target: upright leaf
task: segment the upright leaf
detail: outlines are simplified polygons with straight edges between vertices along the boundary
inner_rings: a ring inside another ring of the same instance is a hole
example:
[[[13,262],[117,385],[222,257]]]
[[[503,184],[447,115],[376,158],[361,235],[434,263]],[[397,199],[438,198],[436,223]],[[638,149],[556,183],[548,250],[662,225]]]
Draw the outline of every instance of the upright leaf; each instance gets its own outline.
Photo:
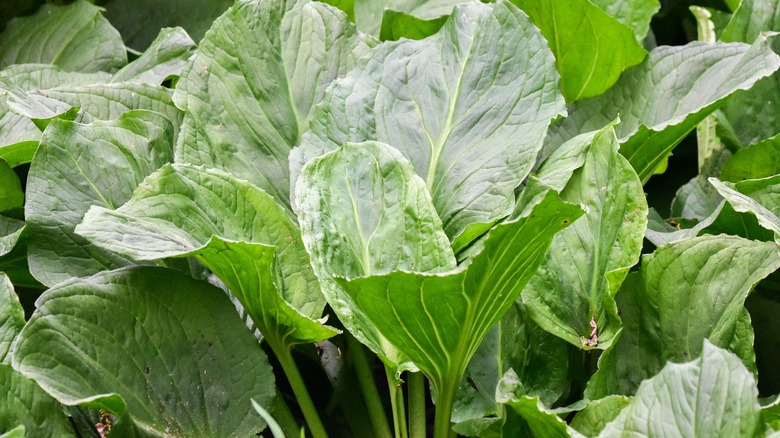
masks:
[[[0,363],[10,363],[9,353],[12,344],[16,336],[25,324],[24,312],[12,285],[9,279],[4,273],[0,272]]]
[[[469,361],[492,326],[496,324],[517,298],[542,261],[554,234],[568,225],[582,213],[577,207],[564,203],[554,192],[550,192],[533,208],[528,216],[496,225],[480,245],[481,251],[460,269],[446,273],[417,273],[398,271],[387,274],[351,279],[338,279],[339,283],[378,331],[416,365],[430,380],[434,389],[437,407],[436,430],[449,429],[449,420],[456,389],[460,383]]]
[[[10,365],[0,362],[0,392],[3,396],[0,405],[0,432],[9,431],[22,425],[26,432],[20,436],[54,436],[71,437],[75,436],[67,417],[63,414],[61,405],[34,382],[13,369]],[[10,434],[11,437],[19,435]]]
[[[297,227],[286,211],[268,194],[254,186],[221,171],[188,165],[166,165],[145,180],[125,205],[114,210],[115,206],[91,208],[75,231],[98,247],[137,260],[155,260],[170,257],[196,257],[216,274],[236,296],[266,337],[288,346],[298,342],[316,342],[331,336],[336,332],[312,320],[320,318],[325,303]]]
[[[343,13],[325,4],[301,0],[288,9],[286,0],[241,0],[216,21],[182,74],[174,97],[180,108],[187,111],[182,129],[183,133],[177,146],[177,161],[207,165],[225,170],[258,186],[273,196],[283,205],[288,205],[290,185],[287,155],[298,144],[310,114],[330,82],[347,72],[354,62],[366,52],[372,43],[364,36],[358,33]]]
[[[84,0],[79,0],[67,6],[57,6],[53,4],[45,4],[32,16],[12,20],[0,37],[0,69],[13,64],[36,63],[57,65],[68,71],[93,72],[100,71],[115,71],[127,63],[124,46],[121,36],[101,14],[102,9]]]
[[[445,230],[457,253],[497,221],[511,212],[514,202],[514,190],[530,172],[549,122],[564,111],[552,54],[542,36],[525,15],[507,1],[501,0],[493,5],[473,3],[459,5],[439,32],[423,40],[386,42],[373,51],[367,59],[329,89],[315,112],[309,132],[290,156],[293,179],[309,160],[349,142],[380,141],[396,148],[413,164],[416,171],[425,181]]]
[[[576,171],[560,193],[563,200],[583,207],[586,215],[555,236],[545,259],[536,275],[532,278],[522,297],[529,313],[541,327],[580,348],[607,348],[613,341],[621,326],[613,297],[631,267],[639,260],[647,221],[647,207],[641,182],[627,160],[618,154],[619,145],[613,129],[610,124],[594,136],[584,158],[584,165]]]
[[[780,29],[780,3],[776,0],[741,0],[731,19],[721,35],[721,40],[728,42],[740,42],[751,43],[757,39],[761,32],[769,31]]]
[[[754,378],[735,355],[710,343],[705,339],[704,346],[695,348],[701,351],[701,358],[682,364],[668,363],[659,374],[641,383],[636,395],[615,420],[605,426],[599,437],[647,436],[689,437],[694,436],[758,436],[763,430]]]
[[[641,381],[658,373],[667,361],[682,362],[701,354],[701,342],[706,338],[733,351],[746,363],[753,366],[754,358],[752,347],[753,336],[748,313],[743,306],[745,299],[755,283],[780,267],[780,254],[775,244],[751,241],[737,237],[722,235],[698,237],[660,247],[651,255],[644,257],[641,270],[629,276],[617,297],[624,326],[621,337],[599,360],[599,369],[589,382],[585,395],[590,399],[597,399],[610,394],[633,394]]]
[[[266,410],[270,408],[274,395],[274,377],[265,355],[225,294],[215,287],[171,270],[148,267],[138,267],[102,273],[88,279],[68,281],[48,291],[38,302],[38,308],[20,334],[14,351],[13,366],[27,377],[33,379],[61,403],[108,410],[118,416],[129,415],[141,428],[153,433],[180,436],[250,436],[263,429],[262,421],[251,411],[250,399],[256,399]]]
[[[121,205],[129,199],[132,192],[144,178],[165,163],[172,160],[173,128],[167,118],[155,113],[138,111],[126,113],[114,121],[101,121],[86,125],[56,119],[47,128],[28,174],[25,216],[30,230],[29,261],[32,274],[41,282],[50,286],[65,279],[90,275],[105,269],[111,269],[127,265],[131,260],[90,244],[73,231],[91,205],[101,205],[111,208]]]
[[[771,74],[780,67],[780,58],[773,52],[767,39],[761,36],[754,45],[692,42],[684,46],[661,46],[652,51],[643,63],[626,71],[612,88],[600,96],[569,105],[569,116],[551,130],[546,147],[546,154],[568,139],[580,133],[600,128],[613,120],[619,114],[621,120],[616,130],[621,146],[620,151],[633,166],[643,183],[647,181],[679,142],[705,117],[713,111],[729,96],[738,90],[748,89],[758,80]]]
[[[397,270],[424,272],[441,272],[455,267],[455,259],[424,183],[415,173],[410,163],[395,149],[377,142],[367,142],[362,144],[347,144],[333,152],[311,161],[303,170],[296,189],[296,194],[301,232],[315,271],[322,284],[322,292],[346,328],[358,339],[395,368],[405,361],[393,345],[388,343],[351,296],[337,284],[333,277],[351,278],[387,273]]]
[[[641,62],[647,54],[646,50],[640,45],[631,29],[614,18],[587,0],[511,0],[530,16],[536,26],[540,28],[556,58],[557,67],[561,77],[561,89],[568,103],[601,94],[613,85],[624,70]]]

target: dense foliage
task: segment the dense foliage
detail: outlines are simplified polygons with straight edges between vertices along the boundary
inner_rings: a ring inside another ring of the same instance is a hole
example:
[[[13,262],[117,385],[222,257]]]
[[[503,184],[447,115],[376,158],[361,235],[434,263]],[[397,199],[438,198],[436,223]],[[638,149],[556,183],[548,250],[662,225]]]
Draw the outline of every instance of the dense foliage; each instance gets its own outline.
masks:
[[[48,3],[26,0],[0,10],[0,328],[0,436],[315,436],[391,437],[772,436],[780,435],[780,273],[780,37],[780,0],[703,2],[688,9],[651,0],[498,0],[494,2],[334,0],[142,1],[105,0],[101,7],[83,0]]]

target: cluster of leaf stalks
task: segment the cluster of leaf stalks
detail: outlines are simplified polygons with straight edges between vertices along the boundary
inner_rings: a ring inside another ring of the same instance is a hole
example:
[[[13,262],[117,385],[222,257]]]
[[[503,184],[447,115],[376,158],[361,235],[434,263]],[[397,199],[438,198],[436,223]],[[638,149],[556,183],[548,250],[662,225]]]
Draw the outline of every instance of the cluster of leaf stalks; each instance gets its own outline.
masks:
[[[500,0],[490,3],[261,0],[204,3],[203,15],[167,10],[142,23],[131,18],[148,4],[106,0],[106,10],[81,0],[64,4],[22,2],[0,35],[0,389],[9,395],[0,409],[1,436],[367,436],[403,438],[467,436],[776,436],[780,428],[777,271],[780,265],[780,76],[778,0],[744,0],[691,7],[687,20],[699,30],[688,45],[658,46],[666,37],[652,33],[675,15],[655,0]],[[693,178],[681,185],[668,169],[672,150],[695,161]],[[160,16],[182,21],[197,42],[182,27],[159,29]]]

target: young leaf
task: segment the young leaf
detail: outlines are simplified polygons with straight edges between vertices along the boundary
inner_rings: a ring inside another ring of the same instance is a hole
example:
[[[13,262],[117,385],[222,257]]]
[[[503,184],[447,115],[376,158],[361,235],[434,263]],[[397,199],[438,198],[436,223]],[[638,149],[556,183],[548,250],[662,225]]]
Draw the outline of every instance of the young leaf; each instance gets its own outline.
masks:
[[[133,191],[143,179],[172,158],[173,127],[163,115],[144,111],[135,111],[126,113],[114,121],[99,121],[87,125],[59,120],[53,121],[45,132],[28,174],[25,216],[30,230],[29,261],[32,274],[42,283],[50,286],[68,278],[86,276],[104,270],[128,265],[132,260],[96,247],[72,232],[90,206],[96,204],[113,208],[127,201]]]
[[[717,347],[705,339],[703,347],[695,348],[702,351],[700,358],[688,363],[669,363],[655,376],[640,385],[636,395],[615,420],[606,425],[599,437],[614,437],[630,435],[683,437],[690,436],[758,436],[763,430],[754,378],[737,357],[728,351]]]
[[[286,0],[241,0],[216,21],[185,68],[177,85],[174,99],[179,107],[187,111],[182,128],[183,133],[177,146],[177,161],[207,165],[225,170],[256,185],[275,197],[281,205],[289,205],[290,180],[287,159],[290,149],[297,145],[312,110],[331,81],[346,73],[357,59],[363,55],[373,43],[357,31],[342,12],[325,4],[300,0],[288,9]]]
[[[450,414],[456,390],[471,358],[489,330],[507,311],[542,261],[554,234],[568,225],[582,213],[577,207],[565,203],[553,192],[549,192],[533,209],[529,216],[496,225],[480,245],[481,251],[462,268],[446,274],[401,272],[351,279],[338,278],[338,282],[354,301],[356,306],[386,339],[407,357],[430,379],[436,395],[437,415],[435,426],[437,431],[448,430]]]
[[[360,144],[347,144],[333,152],[311,161],[303,170],[296,189],[296,194],[301,232],[315,271],[322,284],[322,292],[347,329],[358,339],[394,368],[400,366],[404,359],[393,346],[386,341],[347,293],[334,281],[334,277],[353,278],[399,270],[423,272],[441,272],[455,267],[455,259],[424,183],[415,173],[410,163],[395,149],[377,142],[368,142]]]
[[[389,144],[401,152],[424,180],[456,254],[497,221],[510,213],[514,204],[514,190],[530,172],[550,121],[564,111],[554,59],[543,37],[526,16],[509,2],[501,0],[491,6],[475,2],[459,5],[439,32],[425,40],[387,42],[376,48],[366,60],[329,88],[314,114],[310,128],[300,146],[291,152],[290,161],[293,179],[306,162],[346,143],[374,140]]]
[[[154,40],[149,48],[135,60],[118,71],[110,78],[110,82],[125,82],[129,81],[156,85],[160,85],[169,77],[179,75],[193,52],[196,44],[181,27],[162,29],[158,37]]]
[[[568,103],[601,94],[613,85],[624,70],[641,62],[647,54],[646,50],[640,45],[631,29],[603,11],[587,0],[510,0],[528,14],[547,40],[556,58],[556,64],[561,77],[561,90]]]
[[[0,431],[9,431],[13,428],[22,425],[29,436],[55,436],[70,437],[75,436],[67,417],[63,414],[61,405],[43,390],[33,381],[16,371],[9,365],[5,363],[0,363],[0,393],[4,394],[3,401],[0,405]],[[12,434],[8,436],[16,436]]]
[[[595,135],[585,154],[583,166],[575,171],[560,194],[562,199],[585,209],[585,216],[555,236],[546,257],[539,270],[529,283],[522,297],[529,313],[541,327],[580,348],[608,348],[621,326],[613,297],[629,270],[639,259],[647,221],[647,207],[641,183],[628,161],[617,153],[619,145],[612,126],[609,125]]]
[[[588,383],[585,396],[594,400],[612,394],[630,395],[635,392],[641,381],[656,374],[667,361],[685,361],[700,354],[701,343],[704,338],[733,351],[747,364],[753,364],[752,335],[749,318],[743,304],[753,285],[780,267],[780,255],[774,243],[756,242],[733,236],[720,235],[698,237],[660,247],[651,255],[644,257],[641,270],[628,276],[617,298],[624,326],[621,338],[600,357],[598,370]]]
[[[718,107],[724,99],[739,90],[748,89],[758,80],[771,74],[780,67],[780,58],[771,50],[768,38],[760,37],[754,45],[692,42],[687,45],[675,47],[664,46],[654,49],[643,63],[626,71],[612,88],[600,96],[569,105],[569,117],[553,127],[545,147],[547,154],[568,139],[580,133],[601,127],[612,121],[619,114],[621,120],[616,130],[621,146],[620,152],[628,159],[644,184],[665,160],[674,147],[704,118]]]
[[[140,427],[157,433],[181,436],[249,436],[262,430],[262,421],[251,412],[250,399],[254,398],[266,409],[270,408],[274,395],[274,377],[265,355],[225,294],[213,286],[168,269],[147,267],[135,267],[62,283],[39,298],[37,309],[18,337],[13,356],[13,367],[34,380],[61,403],[108,410],[118,416],[129,415]]]
[[[635,34],[637,41],[643,42],[650,29],[650,23],[652,18],[659,10],[661,6],[658,0],[591,0],[591,2],[619,21],[633,30]]]
[[[136,260],[155,260],[170,257],[196,257],[216,274],[233,292],[263,334],[278,345],[290,346],[296,343],[320,341],[334,335],[336,331],[313,320],[320,317],[325,304],[295,223],[271,196],[254,186],[221,171],[186,165],[166,165],[144,181],[126,204],[115,210],[96,207],[90,209],[75,231],[93,244]]]
[[[12,285],[9,279],[4,273],[0,272],[0,363],[10,363],[9,351],[16,336],[25,324],[24,312]],[[0,425],[0,430],[4,429]]]
[[[13,64],[33,63],[59,65],[63,70],[84,72],[115,71],[127,63],[126,53],[121,36],[101,14],[102,9],[84,0],[79,0],[67,6],[57,6],[53,4],[45,4],[32,16],[12,20],[6,29],[0,36],[0,69]]]

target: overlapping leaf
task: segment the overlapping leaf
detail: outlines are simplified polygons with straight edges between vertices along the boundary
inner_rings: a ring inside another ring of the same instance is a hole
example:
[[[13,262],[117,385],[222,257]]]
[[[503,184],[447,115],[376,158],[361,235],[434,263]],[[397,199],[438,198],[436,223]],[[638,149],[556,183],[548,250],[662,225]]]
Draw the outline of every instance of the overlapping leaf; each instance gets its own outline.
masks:
[[[177,161],[205,165],[222,169],[249,181],[271,194],[283,205],[288,205],[290,185],[287,155],[298,144],[310,114],[330,82],[347,72],[357,59],[367,52],[372,42],[357,31],[342,12],[325,4],[300,0],[289,9],[285,0],[241,0],[216,21],[183,72],[174,96],[178,106],[187,111],[177,149]]]
[[[619,21],[633,30],[638,41],[642,42],[648,34],[652,17],[658,12],[661,6],[658,0],[591,0],[591,2]]]
[[[155,40],[151,43],[150,47],[135,60],[112,75],[110,82],[124,82],[128,81],[159,85],[168,78],[180,74],[184,67],[186,62],[192,54],[196,44],[181,27],[162,29]]]
[[[55,436],[70,437],[75,436],[67,417],[63,414],[61,405],[34,382],[16,371],[9,365],[5,363],[0,363],[0,406],[0,432],[10,431],[21,425],[25,428],[21,436]],[[18,436],[10,433],[9,437]]]
[[[96,247],[72,232],[91,205],[99,205],[114,208],[126,202],[134,190],[143,179],[172,158],[173,129],[170,122],[160,114],[143,111],[127,112],[114,121],[100,121],[85,125],[61,120],[52,121],[44,135],[40,147],[30,168],[27,184],[27,199],[25,214],[30,236],[28,251],[31,273],[41,282],[49,286],[72,277],[87,276],[106,269],[111,269],[127,265],[132,260]]]
[[[92,244],[137,260],[154,260],[169,257],[196,257],[215,273],[231,289],[266,337],[276,332],[281,337],[275,341],[282,342],[285,337],[288,344],[319,341],[334,335],[335,331],[312,320],[320,318],[325,303],[295,223],[270,195],[254,186],[221,171],[188,165],[167,165],[146,179],[127,203],[115,210],[95,207],[87,213],[82,224],[77,227],[77,233],[88,238]]]
[[[585,395],[592,400],[611,394],[632,394],[643,380],[659,372],[667,361],[682,362],[698,356],[701,352],[701,342],[706,338],[733,351],[747,364],[754,366],[753,337],[749,316],[743,305],[753,285],[780,267],[780,254],[775,243],[756,242],[733,236],[720,235],[698,237],[660,247],[652,254],[643,258],[642,270],[629,276],[616,298],[624,326],[621,338],[600,357],[598,372],[590,379]]]
[[[270,408],[274,395],[274,377],[267,359],[256,339],[238,316],[228,297],[218,288],[168,269],[147,267],[138,267],[99,274],[93,277],[65,282],[47,292],[38,302],[37,310],[19,335],[14,351],[13,367],[32,379],[63,404],[106,409],[119,417],[128,416],[149,433],[183,436],[248,436],[259,432],[263,426],[260,419],[251,412],[250,399],[255,399],[266,408]]]
[[[498,220],[511,212],[514,202],[514,190],[530,172],[550,120],[564,111],[553,57],[543,37],[526,16],[510,3],[501,0],[492,6],[474,2],[460,5],[437,34],[424,40],[387,42],[375,49],[367,59],[329,89],[314,114],[311,126],[300,146],[290,156],[292,176],[309,160],[346,143],[377,140],[397,148],[414,166],[416,171],[425,181],[445,229],[457,253]]]
[[[4,273],[0,272],[0,363],[6,363],[10,362],[8,353],[15,338],[25,323],[24,312],[18,298],[10,281]]]

